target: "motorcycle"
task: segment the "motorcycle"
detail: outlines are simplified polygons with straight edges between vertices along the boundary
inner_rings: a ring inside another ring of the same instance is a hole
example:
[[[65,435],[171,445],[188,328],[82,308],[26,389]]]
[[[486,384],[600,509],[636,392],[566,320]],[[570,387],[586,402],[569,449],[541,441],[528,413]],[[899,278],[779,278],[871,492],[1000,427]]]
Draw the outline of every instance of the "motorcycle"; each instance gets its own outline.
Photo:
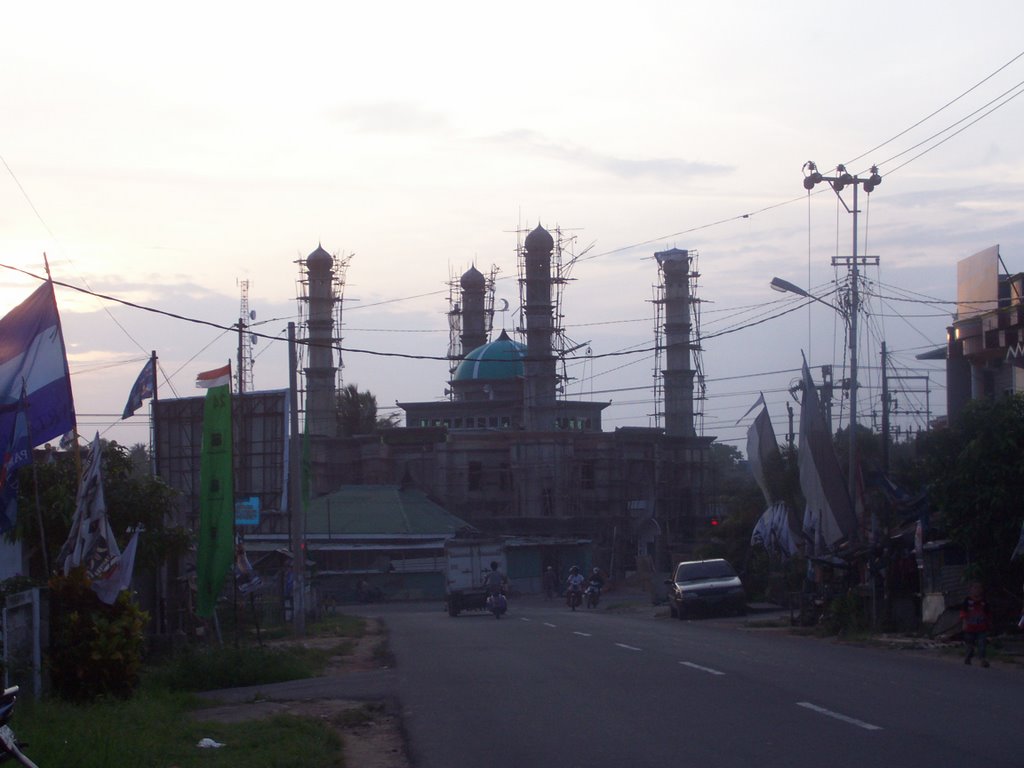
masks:
[[[503,614],[507,612],[508,602],[505,594],[501,592],[497,592],[488,596],[486,602],[487,610],[495,615],[495,619],[500,619]]]
[[[600,598],[601,590],[601,586],[598,582],[591,581],[585,591],[584,595],[587,608],[596,608]]]
[[[570,587],[567,592],[567,602],[570,608],[575,611],[582,601],[582,593],[580,587]]]
[[[39,768],[21,750],[21,744],[8,724],[13,714],[14,706],[20,689],[18,685],[3,690],[0,696],[0,763],[12,758],[20,764],[29,768]]]

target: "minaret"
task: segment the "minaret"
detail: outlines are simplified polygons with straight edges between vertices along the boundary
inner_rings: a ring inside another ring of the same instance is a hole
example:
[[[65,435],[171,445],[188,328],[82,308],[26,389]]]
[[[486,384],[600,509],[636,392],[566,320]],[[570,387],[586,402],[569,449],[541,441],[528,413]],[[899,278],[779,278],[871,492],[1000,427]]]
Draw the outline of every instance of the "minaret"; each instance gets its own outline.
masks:
[[[486,277],[472,265],[461,277],[460,282],[462,293],[462,314],[463,326],[460,338],[461,342],[461,357],[487,343],[485,300],[486,286]]]
[[[337,411],[335,385],[337,370],[334,359],[333,347],[334,337],[334,305],[337,300],[334,287],[335,259],[319,245],[317,249],[306,258],[308,277],[308,317],[307,324],[308,354],[308,365],[305,370],[306,392],[306,417],[309,434],[333,437],[337,435]]]
[[[550,233],[539,225],[525,238],[525,276],[526,298],[525,314],[527,343],[527,358],[525,363],[524,416],[524,425],[527,430],[540,431],[550,431],[554,429],[557,378],[556,373],[556,361],[552,354],[553,312],[552,297],[551,256],[554,246],[554,240]]]
[[[696,435],[694,424],[693,387],[695,373],[692,368],[690,272],[691,258],[687,250],[673,249],[654,254],[663,275],[665,318],[664,328],[666,352],[666,366],[662,373],[664,385],[665,435],[672,437],[692,437]]]

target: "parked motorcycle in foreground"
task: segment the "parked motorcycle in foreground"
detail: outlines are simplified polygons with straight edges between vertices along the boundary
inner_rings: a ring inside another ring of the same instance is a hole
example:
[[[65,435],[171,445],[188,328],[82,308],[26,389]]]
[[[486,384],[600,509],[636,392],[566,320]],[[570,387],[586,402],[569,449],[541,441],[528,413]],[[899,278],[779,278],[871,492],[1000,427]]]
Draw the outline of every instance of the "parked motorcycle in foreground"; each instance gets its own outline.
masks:
[[[13,731],[8,724],[13,714],[14,706],[20,689],[17,685],[4,690],[0,697],[0,762],[13,759],[27,768],[38,768],[21,750],[20,745]]]

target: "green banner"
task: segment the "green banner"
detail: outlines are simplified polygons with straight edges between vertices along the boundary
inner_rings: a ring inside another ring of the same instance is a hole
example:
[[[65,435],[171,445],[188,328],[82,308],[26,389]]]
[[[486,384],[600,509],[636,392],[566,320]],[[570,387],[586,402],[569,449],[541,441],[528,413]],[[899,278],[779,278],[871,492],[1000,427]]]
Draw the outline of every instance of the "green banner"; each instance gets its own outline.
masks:
[[[234,562],[234,515],[233,464],[230,385],[209,388],[205,399],[203,421],[203,439],[200,457],[200,531],[197,556],[197,614],[202,617],[211,617],[225,579]]]

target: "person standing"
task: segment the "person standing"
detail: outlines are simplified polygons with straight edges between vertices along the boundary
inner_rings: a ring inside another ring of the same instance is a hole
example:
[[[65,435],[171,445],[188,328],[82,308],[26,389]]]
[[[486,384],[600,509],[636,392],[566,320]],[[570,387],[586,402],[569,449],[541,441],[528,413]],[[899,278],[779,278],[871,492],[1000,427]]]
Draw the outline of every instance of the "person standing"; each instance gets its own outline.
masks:
[[[551,600],[556,593],[558,588],[558,581],[557,576],[552,566],[548,566],[545,570],[543,576],[543,587],[545,595],[545,599]]]
[[[989,605],[985,599],[983,587],[980,582],[973,582],[970,586],[968,594],[961,607],[960,614],[966,651],[964,663],[969,666],[976,651],[982,667],[989,667],[989,663],[986,657],[986,645],[987,635],[991,628],[991,611]]]

